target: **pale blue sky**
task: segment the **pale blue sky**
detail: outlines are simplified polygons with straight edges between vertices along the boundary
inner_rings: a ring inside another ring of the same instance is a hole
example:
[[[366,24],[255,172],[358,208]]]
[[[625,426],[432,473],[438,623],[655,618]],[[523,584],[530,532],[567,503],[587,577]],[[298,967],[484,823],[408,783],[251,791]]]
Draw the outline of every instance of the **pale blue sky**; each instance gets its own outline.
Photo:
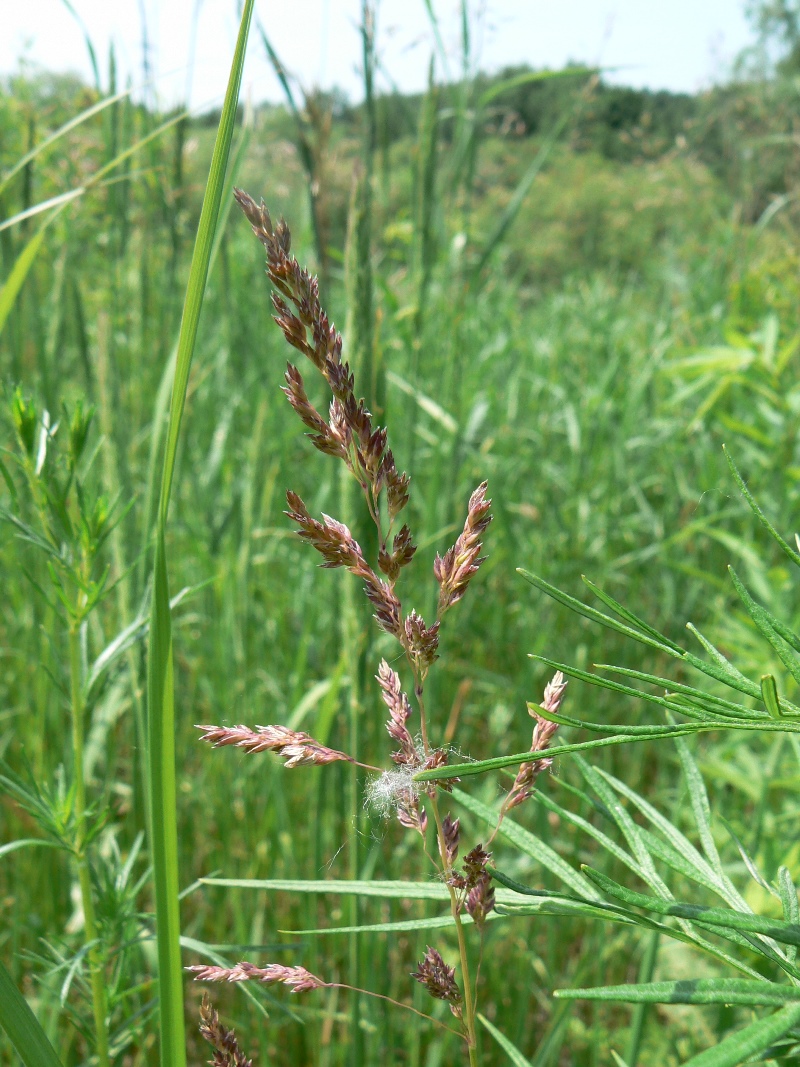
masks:
[[[750,39],[740,0],[472,0],[481,68],[492,70],[516,63],[557,67],[571,60],[617,68],[608,79],[632,85],[692,91],[723,78],[734,56]],[[191,80],[191,103],[197,109],[221,99],[237,25],[235,0],[71,0],[92,38],[105,80],[109,41],[114,39],[120,69],[138,83],[142,77],[142,10],[146,15],[157,94],[167,103],[185,98],[196,9],[195,59]],[[355,99],[359,94],[359,0],[257,0],[256,10],[285,65],[306,85],[341,86]],[[74,70],[91,77],[83,34],[62,0],[0,0],[0,72],[13,71],[21,55],[50,70]],[[378,8],[378,43],[384,67],[402,90],[422,89],[434,40],[423,0],[382,0]],[[280,91],[256,33],[252,35],[243,87],[255,100],[280,98]],[[458,70],[458,0],[434,0],[453,71]]]

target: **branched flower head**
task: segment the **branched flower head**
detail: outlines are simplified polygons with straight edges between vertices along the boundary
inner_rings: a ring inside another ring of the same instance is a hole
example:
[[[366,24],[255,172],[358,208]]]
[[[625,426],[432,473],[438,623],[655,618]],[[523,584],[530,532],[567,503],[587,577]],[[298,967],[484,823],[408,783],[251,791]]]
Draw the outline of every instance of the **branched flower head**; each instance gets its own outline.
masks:
[[[234,1031],[226,1028],[220,1022],[218,1014],[211,1004],[207,994],[204,994],[200,1009],[200,1033],[213,1047],[215,1051],[214,1059],[208,1062],[214,1067],[252,1067],[252,1061],[245,1056],[238,1044]]]
[[[304,732],[294,731],[280,725],[257,726],[253,729],[242,725],[230,727],[198,724],[197,728],[203,731],[201,739],[210,743],[216,748],[231,745],[253,753],[271,751],[284,758],[288,769],[303,765],[324,765],[338,761],[354,762],[353,758],[344,753],[322,745]]]
[[[256,980],[266,984],[283,984],[291,987],[293,992],[298,993],[325,987],[327,984],[302,967],[288,967],[277,964],[270,964],[262,969],[246,961],[242,961],[231,968],[216,966],[195,965],[187,967],[186,970],[194,973],[195,981],[225,982],[234,983],[251,980]]]
[[[322,375],[333,394],[329,424],[309,403],[299,371],[291,363],[287,371],[285,392],[291,405],[312,433],[312,441],[319,450],[343,460],[362,486],[375,500],[385,487],[390,521],[394,519],[408,502],[408,475],[398,473],[391,450],[387,446],[386,429],[374,427],[364,401],[355,396],[353,375],[348,364],[341,359],[342,339],[320,304],[318,281],[302,268],[290,253],[291,239],[287,224],[282,220],[275,225],[263,201],[258,205],[247,193],[237,189],[234,195],[267,253],[267,274],[278,292],[272,295],[276,321],[289,344],[307,357]],[[396,561],[399,568],[409,560],[401,553]]]
[[[462,532],[453,546],[448,550],[443,558],[437,554],[434,564],[434,573],[440,587],[438,618],[442,617],[446,611],[462,598],[472,577],[478,570],[485,557],[479,556],[482,546],[481,538],[492,518],[490,514],[491,501],[486,499],[487,482],[483,482],[472,494],[469,501],[467,518]]]
[[[432,997],[449,1002],[452,1013],[459,1019],[462,1015],[461,1002],[462,998],[454,977],[455,969],[447,966],[439,952],[435,949],[428,946],[424,958],[418,965],[418,969],[410,975],[425,986]]]

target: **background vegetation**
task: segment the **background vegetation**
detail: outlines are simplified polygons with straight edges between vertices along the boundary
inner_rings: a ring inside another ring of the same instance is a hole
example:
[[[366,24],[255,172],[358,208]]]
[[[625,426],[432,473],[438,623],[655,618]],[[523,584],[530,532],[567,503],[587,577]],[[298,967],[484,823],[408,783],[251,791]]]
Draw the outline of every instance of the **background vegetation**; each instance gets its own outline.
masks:
[[[723,572],[733,560],[761,599],[797,628],[798,610],[786,566],[738,496],[720,448],[724,440],[765,508],[785,533],[798,528],[799,158],[800,49],[796,24],[767,7],[756,13],[758,43],[726,86],[692,97],[612,87],[585,70],[534,81],[524,69],[437,85],[422,97],[379,96],[356,108],[334,95],[295,92],[297,105],[242,111],[229,177],[290,221],[298,256],[319,269],[325,305],[355,338],[400,465],[412,474],[412,515],[425,557],[453,542],[471,488],[488,477],[496,518],[487,541],[489,560],[443,637],[442,669],[431,679],[429,701],[463,752],[478,758],[528,747],[526,700],[539,701],[546,676],[526,658],[533,651],[584,667],[597,659],[664,674],[670,666],[571,615],[519,580],[519,565],[578,595],[583,572],[676,640],[689,618],[746,669],[771,670]],[[233,960],[240,946],[274,946],[261,954],[349,981],[347,940],[283,936],[280,931],[346,924],[348,901],[198,885],[212,873],[239,878],[347,877],[354,836],[364,877],[420,878],[404,829],[368,810],[353,825],[345,772],[336,766],[288,774],[270,759],[200,747],[193,723],[284,722],[346,749],[348,704],[360,690],[363,757],[380,763],[386,750],[381,704],[369,673],[384,649],[364,607],[362,664],[342,655],[342,582],[320,576],[283,516],[285,487],[299,491],[313,512],[337,510],[339,479],[308,451],[279,389],[287,353],[272,323],[261,252],[243,220],[225,215],[203,309],[169,528],[172,593],[189,589],[174,613],[182,931]],[[82,655],[90,665],[121,631],[147,618],[151,534],[166,411],[165,370],[177,338],[188,264],[218,116],[162,115],[123,95],[0,182],[2,278],[7,281],[45,219],[42,242],[12,306],[0,308],[0,375],[9,394],[18,383],[57,419],[80,396],[96,404],[93,472],[112,497],[134,502],[106,545],[114,589],[91,618]],[[486,1015],[537,1064],[609,1064],[641,1026],[640,1065],[679,1064],[741,1019],[734,1008],[655,1007],[646,1015],[606,1004],[551,1001],[554,987],[634,981],[646,946],[638,936],[561,917],[493,925],[483,975]],[[121,950],[114,962],[112,1050],[125,1064],[154,1062],[153,944],[140,741],[145,678],[142,642],[133,643],[91,694],[85,765],[90,789],[105,817],[95,872],[99,926]],[[67,635],[39,588],[47,584],[44,560],[7,525],[0,527],[0,749],[7,771],[58,795],[71,761]],[[83,917],[64,856],[33,847],[0,853],[0,952],[68,1065],[85,1061],[89,992],[79,970]],[[712,827],[727,869],[748,899],[768,909],[737,842],[772,879],[781,863],[800,878],[796,751],[783,737],[709,735],[694,749],[712,798],[728,815]],[[333,991],[318,1000],[259,995],[254,1005],[234,989],[218,991],[217,1005],[259,1064],[351,1064],[350,1006]],[[113,54],[99,86],[28,70],[0,89],[0,177],[62,125],[116,90]],[[452,1063],[445,1038],[375,1003],[361,1005],[365,1063]],[[686,806],[673,749],[642,744],[593,758],[682,824]],[[364,980],[380,992],[421,1003],[408,976],[425,946],[416,934],[360,942]],[[346,286],[348,219],[352,242],[368,182],[372,310],[366,335]],[[574,864],[593,861],[590,845],[554,812],[533,803],[519,818]],[[637,721],[653,713],[571,682],[567,708],[596,721]],[[37,836],[31,816],[7,793],[0,796],[0,845]],[[657,958],[655,976],[715,973],[687,948],[670,943]],[[568,792],[581,779],[567,758],[539,786],[558,802],[602,821]],[[429,903],[364,903],[361,918],[411,918]],[[548,886],[550,876],[495,846],[508,874]],[[84,188],[62,212],[17,217],[54,196]],[[474,793],[491,803],[501,783],[486,778]],[[505,1062],[499,1047],[486,1046],[485,1063]],[[191,1061],[207,1054],[192,1034]]]

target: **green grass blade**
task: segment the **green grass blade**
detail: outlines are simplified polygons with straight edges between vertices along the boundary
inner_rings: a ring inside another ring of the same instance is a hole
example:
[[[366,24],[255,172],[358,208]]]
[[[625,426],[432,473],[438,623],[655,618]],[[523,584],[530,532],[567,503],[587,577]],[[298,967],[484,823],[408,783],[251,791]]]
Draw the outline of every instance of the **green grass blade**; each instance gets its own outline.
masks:
[[[652,627],[638,616],[627,609],[603,590],[592,582],[585,575],[581,575],[582,580],[589,590],[608,607],[628,624],[635,628],[640,630],[654,639],[671,647],[677,654],[682,655],[681,647]]]
[[[680,917],[705,924],[749,933],[762,934],[784,944],[800,945],[800,925],[782,920],[732,910],[687,903],[663,900],[629,890],[599,872],[584,865],[583,872],[603,891],[627,904],[663,915]]]
[[[48,217],[27,243],[17,258],[9,274],[0,291],[0,332],[1,334],[18,295],[43,242],[46,229],[59,212],[57,211]]]
[[[11,1041],[25,1067],[63,1067],[44,1030],[25,999],[19,991],[5,967],[0,960],[0,1023]]]
[[[648,732],[632,732],[586,742],[550,747],[547,754],[553,758],[602,747],[675,737],[690,734],[722,729],[749,731],[753,730],[786,732],[788,727],[783,723],[733,724],[726,722],[710,722],[706,723],[689,723],[674,727],[651,727]],[[474,762],[448,765],[440,768],[418,772],[413,777],[414,782],[436,781],[457,776],[461,778],[516,766],[530,761],[531,755],[529,751]],[[799,732],[793,724],[788,732]]]
[[[225,99],[220,119],[191,264],[179,338],[158,512],[148,664],[148,745],[152,852],[159,968],[161,1067],[183,1067],[186,1061],[183,998],[183,974],[181,968],[175,756],[175,719],[172,640],[165,535],[168,510],[187,386],[233,135],[253,0],[247,0],[244,6]]]
[[[0,181],[0,196],[13,177],[35,158],[67,134],[80,125],[97,114],[128,96],[133,90],[128,89],[114,95],[107,97],[73,117],[22,156],[9,171],[5,173]]]
[[[794,986],[743,979],[715,978],[672,980],[647,983],[555,991],[554,996],[561,999],[584,999],[644,1003],[689,1004],[731,1004],[776,1006],[800,1000],[800,989]]]
[[[676,651],[671,645],[664,642],[629,626],[625,625],[556,588],[546,581],[522,568],[518,568],[517,572],[527,581],[560,603],[588,619],[674,657],[683,658],[683,651]]]
[[[321,935],[404,932],[435,929],[441,929],[455,926],[455,921],[451,913],[441,916],[395,922],[387,922],[354,926],[278,931],[289,935],[300,936]],[[503,917],[497,912],[492,912],[487,917],[487,921],[498,920]],[[461,915],[461,924],[469,924],[473,921],[469,915]]]
[[[682,1067],[734,1067],[768,1047],[774,1041],[781,1037],[800,1022],[800,1004],[791,1004],[774,1014],[758,1021],[729,1036],[716,1046],[694,1057],[685,1063]]]
[[[753,513],[761,524],[767,530],[791,561],[800,567],[800,556],[783,538],[774,527],[770,521],[760,508],[750,492],[730,454],[723,444],[723,452],[739,489]]]
[[[482,1014],[478,1013],[477,1017],[486,1030],[490,1033],[500,1047],[505,1051],[514,1067],[531,1067],[531,1064],[504,1034],[503,1034]]]
[[[571,866],[549,846],[527,830],[517,824],[512,820],[507,818],[502,822],[498,833],[507,839],[518,849],[535,860],[569,886],[580,896],[590,901],[600,900],[599,895],[589,881]],[[452,795],[457,802],[492,828],[496,825],[498,816],[497,811],[459,789],[454,787]]]
[[[793,924],[800,925],[800,908],[798,901],[797,889],[790,873],[786,866],[781,866],[778,872],[778,887],[781,899],[785,920]],[[790,963],[795,963],[797,955],[797,946],[790,946],[785,952]]]
[[[759,631],[772,647],[785,667],[796,681],[800,681],[800,662],[792,650],[787,649],[782,638],[777,632],[773,624],[773,617],[754,600],[738,577],[733,568],[729,565],[728,570],[737,593]]]
[[[447,886],[443,882],[389,881],[312,880],[289,880],[281,879],[269,880],[218,878],[201,878],[198,884],[241,889],[255,889],[264,891],[312,894],[328,894],[389,899],[450,901],[450,895]],[[505,903],[512,903],[518,900],[518,893],[501,891],[496,892],[496,899]]]

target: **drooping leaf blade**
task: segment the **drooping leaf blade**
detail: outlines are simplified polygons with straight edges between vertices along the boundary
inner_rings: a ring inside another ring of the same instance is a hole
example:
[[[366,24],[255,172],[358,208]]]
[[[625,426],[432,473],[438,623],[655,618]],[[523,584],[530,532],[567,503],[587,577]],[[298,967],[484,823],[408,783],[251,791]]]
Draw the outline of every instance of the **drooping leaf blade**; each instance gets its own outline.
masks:
[[[61,1062],[41,1025],[4,966],[0,960],[0,1022],[25,1067],[62,1067]]]

